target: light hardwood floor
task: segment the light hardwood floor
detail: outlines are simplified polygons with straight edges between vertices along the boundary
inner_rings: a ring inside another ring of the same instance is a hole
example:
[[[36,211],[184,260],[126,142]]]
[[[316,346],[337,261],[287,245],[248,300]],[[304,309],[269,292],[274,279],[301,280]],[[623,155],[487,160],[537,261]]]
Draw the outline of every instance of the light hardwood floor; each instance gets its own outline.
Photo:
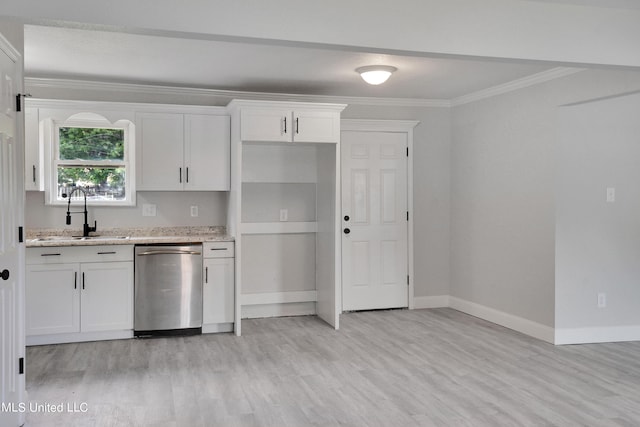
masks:
[[[226,334],[161,339],[129,340],[33,347],[27,350],[27,385],[30,401],[41,403],[87,404],[87,413],[29,413],[26,426],[296,426],[614,426],[640,426],[640,342],[556,347],[450,309],[348,313],[341,316],[341,330],[336,332],[314,316],[244,320],[242,338]]]

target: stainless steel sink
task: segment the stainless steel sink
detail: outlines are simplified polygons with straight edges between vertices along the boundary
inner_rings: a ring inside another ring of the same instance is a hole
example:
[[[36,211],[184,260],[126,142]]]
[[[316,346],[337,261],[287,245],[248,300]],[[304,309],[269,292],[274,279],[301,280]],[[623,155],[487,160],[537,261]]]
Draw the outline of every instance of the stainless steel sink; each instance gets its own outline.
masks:
[[[42,237],[34,239],[32,240],[35,241],[61,241],[70,240],[74,240],[76,239],[70,236],[45,236],[47,237]]]
[[[74,239],[83,240],[124,240],[129,239],[129,236],[89,236],[87,237],[74,237]]]
[[[56,241],[74,241],[97,240],[124,240],[129,239],[129,236],[90,236],[86,237],[78,236],[47,236],[45,237],[37,238],[32,240],[37,242]]]

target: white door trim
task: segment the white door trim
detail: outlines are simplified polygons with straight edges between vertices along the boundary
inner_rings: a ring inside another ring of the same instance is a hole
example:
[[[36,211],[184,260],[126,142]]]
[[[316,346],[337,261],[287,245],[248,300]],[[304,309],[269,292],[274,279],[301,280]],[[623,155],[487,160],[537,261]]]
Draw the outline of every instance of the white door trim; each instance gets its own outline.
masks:
[[[358,119],[341,119],[341,131],[380,132],[391,132],[406,133],[409,153],[409,157],[407,163],[407,199],[409,215],[407,242],[408,246],[407,250],[408,260],[409,288],[409,293],[408,297],[409,309],[414,309],[414,239],[413,235],[414,225],[413,177],[413,129],[421,122],[410,120],[392,120]]]
[[[24,313],[25,285],[24,279],[25,275],[25,248],[24,243],[18,243],[18,269],[15,273],[17,281],[16,315],[18,319],[15,326],[15,331],[18,336],[18,358],[26,358]],[[16,112],[16,118],[15,137],[18,149],[16,171],[17,200],[16,213],[16,226],[24,226],[24,220],[24,107],[24,102],[21,112]],[[16,94],[24,93],[23,76],[23,59],[21,54],[0,32],[0,50],[16,63],[16,85],[15,90]],[[19,374],[17,386],[18,394],[18,402],[26,402],[25,374]],[[27,415],[21,411],[18,415],[18,425],[23,425]]]

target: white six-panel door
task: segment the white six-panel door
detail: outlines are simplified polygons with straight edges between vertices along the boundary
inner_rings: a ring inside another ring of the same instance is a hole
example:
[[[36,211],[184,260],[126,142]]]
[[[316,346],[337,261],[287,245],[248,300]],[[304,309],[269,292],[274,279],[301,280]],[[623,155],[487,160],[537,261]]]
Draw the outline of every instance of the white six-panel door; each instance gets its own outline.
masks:
[[[342,307],[344,311],[408,307],[408,267],[407,244],[408,233],[407,212],[408,208],[407,189],[407,133],[385,132],[343,131],[342,136],[342,248],[343,296]]]
[[[20,301],[20,257],[18,241],[18,219],[21,209],[18,205],[22,199],[18,197],[18,189],[22,189],[19,179],[22,175],[22,169],[19,165],[22,158],[18,151],[21,146],[17,141],[15,104],[18,87],[18,69],[15,61],[4,52],[0,42],[0,274],[0,338],[0,401],[3,405],[0,411],[0,425],[10,427],[19,425],[21,416],[18,410],[23,383],[18,370],[21,351],[22,339],[19,335],[22,331],[20,324],[22,313]]]

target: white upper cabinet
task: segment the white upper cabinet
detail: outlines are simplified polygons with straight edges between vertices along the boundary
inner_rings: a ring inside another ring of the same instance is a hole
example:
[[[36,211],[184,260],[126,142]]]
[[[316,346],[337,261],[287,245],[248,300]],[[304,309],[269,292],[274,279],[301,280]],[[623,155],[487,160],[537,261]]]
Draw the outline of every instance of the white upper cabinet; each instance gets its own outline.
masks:
[[[43,146],[40,140],[39,119],[39,112],[38,108],[25,107],[25,114],[25,191],[44,191],[43,162]]]
[[[149,113],[141,113],[136,115],[137,145],[137,166],[136,171],[137,175],[136,184],[137,190],[183,190],[183,169],[184,129],[183,115],[179,114]]]
[[[228,191],[230,187],[230,132],[229,117],[220,115],[155,113],[140,113],[136,115],[137,176],[136,185],[138,191]]]
[[[264,141],[287,142],[291,142],[291,122],[292,118],[290,110],[285,110],[277,108],[258,108],[243,110],[242,114],[241,123],[242,128],[241,130],[242,140],[247,141]]]
[[[340,112],[327,111],[302,110],[293,112],[293,125],[292,134],[294,142],[333,143],[339,142],[340,138]]]
[[[184,162],[185,166],[184,189],[192,191],[228,191],[230,187],[230,116],[189,115],[185,115],[184,121],[185,125],[185,139]]]
[[[340,110],[309,104],[303,104],[299,107],[287,108],[293,106],[281,103],[272,103],[268,105],[256,102],[233,101],[229,107],[234,108],[241,107],[240,117],[241,135],[241,141],[290,142],[337,143],[340,137]]]

